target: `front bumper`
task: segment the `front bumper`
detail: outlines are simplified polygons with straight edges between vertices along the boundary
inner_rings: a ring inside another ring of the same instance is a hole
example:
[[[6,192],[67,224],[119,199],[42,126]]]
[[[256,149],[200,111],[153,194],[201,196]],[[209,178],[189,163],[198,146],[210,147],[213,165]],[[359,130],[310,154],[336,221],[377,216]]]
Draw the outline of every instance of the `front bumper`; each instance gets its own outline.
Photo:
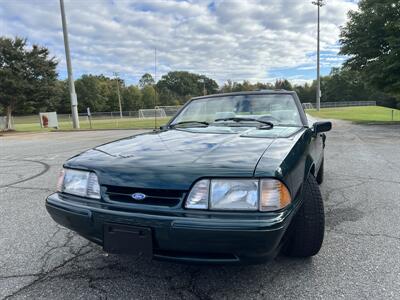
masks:
[[[151,228],[153,237],[153,258],[167,260],[195,263],[255,263],[275,258],[283,242],[285,233],[294,214],[294,207],[279,213],[266,214],[252,218],[247,215],[231,213],[210,216],[206,212],[200,213],[171,214],[127,211],[107,208],[101,205],[94,206],[84,202],[70,201],[56,193],[49,196],[46,200],[47,211],[56,222],[78,233],[84,237],[98,244],[103,246],[103,232],[104,224],[111,223]]]

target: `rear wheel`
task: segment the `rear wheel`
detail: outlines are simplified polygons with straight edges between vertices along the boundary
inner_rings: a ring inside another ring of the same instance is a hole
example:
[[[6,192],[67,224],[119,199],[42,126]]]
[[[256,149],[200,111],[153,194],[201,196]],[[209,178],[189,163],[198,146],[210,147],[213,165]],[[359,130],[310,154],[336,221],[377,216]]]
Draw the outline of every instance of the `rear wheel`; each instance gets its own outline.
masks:
[[[283,250],[284,254],[294,257],[309,257],[317,254],[321,248],[324,236],[324,226],[325,222],[323,202],[320,190],[315,177],[310,173],[303,187],[303,197],[304,197],[302,205],[291,223],[289,230],[290,236]]]

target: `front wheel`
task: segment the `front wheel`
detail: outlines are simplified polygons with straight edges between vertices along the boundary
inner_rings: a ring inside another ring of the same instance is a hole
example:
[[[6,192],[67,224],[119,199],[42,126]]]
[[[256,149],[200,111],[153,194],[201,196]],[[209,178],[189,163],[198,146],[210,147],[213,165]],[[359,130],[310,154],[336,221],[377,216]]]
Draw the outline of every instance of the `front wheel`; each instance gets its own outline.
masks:
[[[324,236],[324,231],[325,221],[322,197],[316,178],[310,173],[303,187],[303,197],[304,197],[302,205],[297,213],[294,217],[289,229],[289,238],[283,250],[284,254],[293,257],[309,257],[317,254],[321,248]]]

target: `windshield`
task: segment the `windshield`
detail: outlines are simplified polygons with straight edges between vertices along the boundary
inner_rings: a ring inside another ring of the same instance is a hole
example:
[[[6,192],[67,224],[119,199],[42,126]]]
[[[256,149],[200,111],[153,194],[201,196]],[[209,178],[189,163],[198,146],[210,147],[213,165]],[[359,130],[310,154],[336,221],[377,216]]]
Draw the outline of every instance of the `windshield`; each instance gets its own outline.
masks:
[[[275,125],[302,126],[300,115],[294,99],[292,95],[284,94],[264,94],[260,95],[237,95],[205,98],[192,101],[181,111],[171,124],[172,125],[183,122],[201,122],[219,124],[226,124],[232,122],[236,122],[231,118],[243,119],[244,123],[248,123],[248,119],[253,119],[270,122]]]

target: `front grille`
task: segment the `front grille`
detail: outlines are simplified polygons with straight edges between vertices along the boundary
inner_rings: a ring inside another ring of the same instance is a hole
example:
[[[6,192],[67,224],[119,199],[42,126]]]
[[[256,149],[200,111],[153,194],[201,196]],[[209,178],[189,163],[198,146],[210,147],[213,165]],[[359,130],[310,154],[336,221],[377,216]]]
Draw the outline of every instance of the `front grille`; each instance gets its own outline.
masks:
[[[179,205],[183,200],[187,192],[180,190],[152,189],[134,188],[129,187],[109,186],[105,186],[105,199],[118,202],[134,204],[151,205],[173,207]],[[135,193],[141,193],[147,196],[142,200],[136,200],[131,197]]]

